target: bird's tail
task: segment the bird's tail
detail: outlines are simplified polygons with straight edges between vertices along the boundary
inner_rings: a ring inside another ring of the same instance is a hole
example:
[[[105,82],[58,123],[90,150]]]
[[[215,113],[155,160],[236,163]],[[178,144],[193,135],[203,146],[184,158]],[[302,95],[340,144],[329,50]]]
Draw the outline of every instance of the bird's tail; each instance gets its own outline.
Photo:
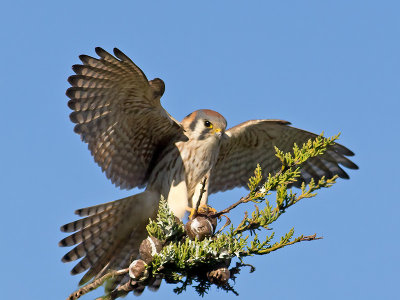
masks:
[[[147,237],[146,225],[147,225],[149,218],[154,218],[157,212],[160,196],[153,192],[145,191],[142,193],[118,200],[90,207],[79,209],[74,212],[82,218],[73,222],[61,226],[61,231],[66,232],[75,232],[59,242],[59,246],[63,247],[77,245],[62,257],[62,262],[68,262],[83,258],[71,271],[71,274],[78,274],[88,270],[78,284],[82,285],[94,278],[98,278],[105,274],[109,270],[116,270],[128,267],[131,260],[136,259],[141,241]]]

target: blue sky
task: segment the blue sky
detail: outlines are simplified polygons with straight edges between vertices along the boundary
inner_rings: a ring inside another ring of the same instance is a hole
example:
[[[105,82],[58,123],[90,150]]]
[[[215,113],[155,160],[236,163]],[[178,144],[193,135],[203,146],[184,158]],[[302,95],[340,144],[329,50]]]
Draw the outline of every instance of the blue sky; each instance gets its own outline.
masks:
[[[317,198],[306,200],[289,210],[273,227],[280,234],[294,226],[297,234],[318,234],[324,236],[323,240],[295,245],[265,256],[248,259],[258,268],[255,273],[242,272],[235,286],[240,295],[237,299],[266,296],[272,299],[395,299],[398,293],[399,247],[398,231],[400,202],[396,194],[399,145],[399,101],[400,37],[399,3],[395,1],[353,1],[206,1],[154,1],[150,4],[133,1],[67,1],[16,1],[4,3],[0,13],[1,65],[0,80],[1,96],[0,123],[2,130],[0,172],[2,214],[0,221],[1,286],[3,299],[63,299],[76,288],[79,278],[68,275],[73,264],[63,264],[60,260],[66,249],[58,248],[57,242],[64,237],[58,226],[75,219],[73,211],[78,208],[118,199],[136,192],[119,190],[110,183],[93,161],[86,146],[72,130],[65,92],[72,65],[78,63],[78,54],[95,55],[93,47],[100,46],[108,50],[118,47],[134,60],[150,78],[159,77],[165,81],[166,91],[161,104],[178,120],[198,108],[208,108],[223,113],[230,127],[248,119],[277,118],[291,121],[293,126],[328,135],[342,132],[340,142],[356,152],[354,160],[361,170],[349,172],[351,180],[340,180],[333,188],[322,191]],[[243,188],[211,196],[211,204],[219,209],[225,207],[246,193]],[[144,292],[141,299],[199,297],[191,290],[180,296],[174,296],[172,286],[163,284],[158,293]],[[213,288],[207,297],[225,299],[231,296]],[[99,291],[81,299],[93,299]]]

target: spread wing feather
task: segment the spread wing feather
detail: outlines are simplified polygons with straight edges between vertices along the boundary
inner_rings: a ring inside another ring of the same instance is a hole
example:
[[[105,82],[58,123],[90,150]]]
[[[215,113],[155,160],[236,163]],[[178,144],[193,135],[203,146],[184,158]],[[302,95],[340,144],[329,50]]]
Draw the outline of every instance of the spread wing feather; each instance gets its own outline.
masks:
[[[291,151],[295,142],[300,146],[309,140],[317,137],[317,135],[303,130],[288,126],[291,123],[281,120],[254,120],[245,122],[227,130],[222,143],[217,162],[212,170],[210,178],[210,193],[214,193],[219,191],[223,191],[242,186],[247,187],[249,177],[253,175],[254,170],[259,163],[266,177],[269,173],[275,173],[280,169],[281,165],[279,160],[275,155],[274,145],[284,152]],[[357,169],[358,167],[346,157],[354,155],[352,151],[339,144],[335,144],[324,155],[312,158],[305,162],[301,169],[301,177],[295,186],[300,186],[303,181],[308,182],[313,178],[318,179],[324,176],[330,177],[337,175],[342,178],[349,178],[348,174],[339,166],[342,165],[351,169]]]
[[[95,48],[100,59],[84,55],[79,56],[83,64],[73,66],[73,70],[77,75],[70,76],[68,80],[72,86],[65,93],[70,99],[68,105],[73,111],[70,115],[70,120],[76,124],[74,130],[86,142],[95,160],[109,179],[117,186],[128,189],[138,186],[143,187],[146,183],[153,159],[166,143],[181,133],[181,125],[163,109],[160,103],[160,99],[164,91],[164,82],[160,79],[148,81],[144,73],[124,54],[119,49],[114,49],[115,57],[101,48]]]

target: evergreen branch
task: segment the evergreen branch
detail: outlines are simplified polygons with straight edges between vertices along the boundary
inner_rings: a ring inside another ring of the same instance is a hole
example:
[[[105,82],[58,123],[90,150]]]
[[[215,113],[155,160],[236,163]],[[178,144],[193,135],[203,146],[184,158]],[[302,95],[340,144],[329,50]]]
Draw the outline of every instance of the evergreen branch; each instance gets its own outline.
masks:
[[[159,203],[159,208],[156,220],[149,219],[149,223],[146,228],[150,236],[152,236],[162,241],[169,241],[170,239],[182,236],[184,233],[184,227],[182,223],[175,217],[173,213],[169,208],[167,201],[162,197]]]
[[[88,284],[87,284],[71,294],[67,299],[68,300],[74,300],[79,298],[85,294],[91,291],[96,289],[104,284],[107,280],[117,276],[128,274],[129,270],[127,267],[126,269],[122,269],[117,271],[111,271],[99,278]]]
[[[124,284],[119,286],[108,294],[98,298],[95,300],[112,300],[116,299],[120,297],[124,297],[130,292],[134,290],[135,285],[133,285],[131,280],[130,280]]]
[[[260,183],[262,179],[262,172],[259,163],[254,171],[254,175],[249,180],[248,186],[250,191],[245,197],[243,197],[233,204],[219,212],[213,214],[214,217],[218,217],[229,212],[238,206],[238,205],[252,201],[257,203],[263,201],[265,196],[272,190],[276,190],[284,195],[288,185],[297,181],[298,177],[300,177],[300,165],[305,162],[309,158],[324,154],[327,148],[334,145],[340,134],[330,138],[325,138],[321,135],[317,137],[313,142],[310,138],[307,143],[304,143],[301,149],[294,143],[293,154],[284,152],[280,150],[275,146],[276,156],[281,160],[282,166],[280,170],[274,175],[269,174],[267,179],[263,186],[260,188]],[[334,183],[337,176],[328,180],[330,185],[326,185],[323,187],[329,187]],[[319,189],[323,185],[322,181],[319,188],[318,185],[315,190]]]
[[[199,295],[204,295],[214,282],[219,288],[237,293],[228,283],[229,278],[234,280],[239,272],[241,266],[245,266],[242,260],[247,256],[260,255],[265,255],[277,250],[301,242],[322,239],[315,234],[308,236],[301,235],[294,238],[294,227],[276,242],[274,232],[260,240],[257,232],[263,229],[270,230],[269,226],[279,218],[287,209],[305,198],[315,197],[318,189],[331,187],[335,182],[338,176],[328,179],[323,177],[316,182],[312,179],[308,184],[302,183],[301,190],[298,194],[288,189],[300,176],[300,167],[308,159],[324,153],[328,147],[332,146],[339,135],[326,139],[320,135],[314,141],[310,140],[300,148],[295,144],[291,153],[284,153],[276,147],[276,155],[283,165],[275,175],[269,174],[263,184],[262,168],[258,165],[248,183],[249,193],[230,206],[219,212],[215,212],[211,209],[204,213],[198,211],[207,178],[204,178],[202,187],[191,225],[186,224],[186,231],[181,221],[177,219],[169,208],[166,200],[162,198],[160,201],[158,214],[155,220],[150,220],[146,228],[150,236],[159,240],[160,248],[159,252],[152,254],[150,262],[146,262],[145,267],[150,277],[146,277],[139,283],[144,285],[156,276],[163,276],[167,283],[182,283],[174,291],[178,294],[183,292],[189,286],[193,286]],[[230,221],[227,216],[228,222],[214,235],[215,227],[210,229],[210,234],[199,240],[197,235],[189,235],[188,228],[192,229],[195,219],[199,225],[203,223],[210,226],[216,223],[216,219],[228,213],[241,204],[253,201],[255,208],[251,213],[245,212],[243,219],[235,228],[232,224],[228,230],[222,231]],[[83,287],[71,295],[69,299],[73,300],[103,284],[106,280],[128,272],[128,268],[120,271],[113,271]],[[132,277],[131,281],[117,287],[102,299],[114,299],[124,296],[135,288]],[[227,271],[233,257],[238,259],[242,262],[234,268]],[[272,205],[267,198],[275,189],[276,193],[275,201]],[[244,233],[255,234],[252,240]]]
[[[303,241],[321,239],[315,235],[311,236],[300,236],[292,240],[294,229],[292,229],[277,242],[271,244],[274,237],[274,232],[263,241],[259,241],[257,234],[248,246],[248,236],[243,238],[242,234],[247,231],[253,233],[261,228],[268,229],[270,224],[274,222],[290,207],[304,198],[310,198],[316,195],[315,191],[323,187],[329,187],[333,185],[337,176],[327,180],[323,176],[316,185],[313,180],[307,185],[303,183],[301,189],[301,195],[291,192],[288,193],[288,186],[296,181],[300,175],[300,165],[310,158],[324,153],[328,147],[333,145],[338,136],[327,139],[319,136],[313,141],[309,140],[301,149],[295,144],[292,153],[284,153],[276,148],[277,156],[282,162],[282,169],[274,175],[269,174],[265,183],[261,187],[262,175],[262,168],[258,165],[249,181],[249,193],[222,211],[209,215],[212,219],[227,213],[241,204],[249,202],[264,203],[265,207],[261,210],[257,205],[249,218],[247,211],[239,225],[235,229],[232,225],[227,233],[221,233],[210,239],[202,241],[193,241],[187,240],[166,246],[153,263],[153,267],[157,270],[165,272],[164,266],[168,266],[169,271],[176,277],[178,273],[182,276],[189,276],[191,270],[201,268],[207,265],[214,265],[224,259],[236,257],[240,259],[252,255],[264,255],[290,245]],[[266,197],[272,190],[276,190],[276,206],[272,207]]]
[[[302,235],[298,237],[291,241],[294,233],[294,227],[283,237],[282,236],[280,241],[273,244],[274,245],[269,245],[269,242],[273,239],[274,233],[269,237],[267,236],[266,240],[262,243],[255,239],[248,248],[248,251],[243,254],[243,256],[254,255],[252,254],[259,255],[265,255],[282,248],[299,242],[306,241],[311,241],[315,240],[322,239],[322,237],[317,237],[316,234],[309,236],[304,236]]]

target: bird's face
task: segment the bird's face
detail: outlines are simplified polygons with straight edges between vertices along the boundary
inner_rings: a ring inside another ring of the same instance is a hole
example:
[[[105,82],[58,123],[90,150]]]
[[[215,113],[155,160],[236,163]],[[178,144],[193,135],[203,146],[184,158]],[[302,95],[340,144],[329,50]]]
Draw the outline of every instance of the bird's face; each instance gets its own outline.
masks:
[[[206,140],[210,139],[219,141],[223,135],[226,129],[227,123],[224,117],[218,113],[212,110],[202,109],[203,110],[198,110],[190,114],[182,120],[182,125],[189,138],[200,140]]]

